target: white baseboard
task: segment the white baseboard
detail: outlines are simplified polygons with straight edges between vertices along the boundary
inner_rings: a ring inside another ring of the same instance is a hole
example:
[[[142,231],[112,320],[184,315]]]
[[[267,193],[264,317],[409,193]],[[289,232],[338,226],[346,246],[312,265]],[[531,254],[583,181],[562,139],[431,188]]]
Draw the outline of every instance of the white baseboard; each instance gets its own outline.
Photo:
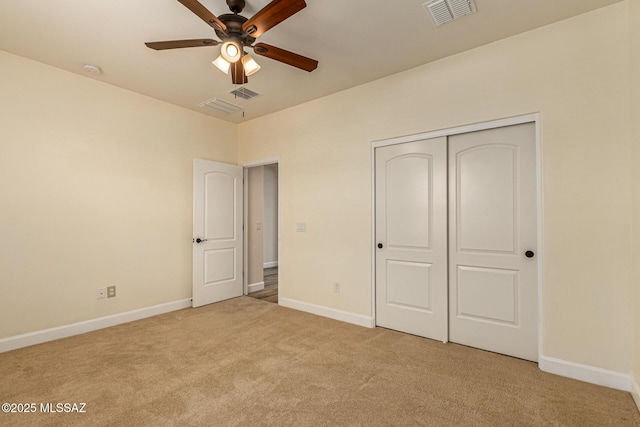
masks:
[[[540,370],[550,373],[594,384],[624,391],[631,392],[633,379],[630,375],[591,366],[563,360],[545,356],[540,356],[538,362]]]
[[[637,406],[639,411],[640,411],[640,386],[636,381],[632,379],[632,388],[631,393],[634,400]]]
[[[372,317],[365,316],[322,306],[308,303],[286,298],[279,298],[278,302],[281,306],[337,320],[369,328],[375,327],[374,320]]]
[[[172,302],[126,312],[107,316],[62,326],[0,339],[0,353],[37,344],[81,334],[109,327],[134,321],[182,309],[192,307],[192,302],[191,298]]]
[[[278,261],[273,261],[271,262],[267,262],[263,263],[263,268],[269,268],[278,267]]]
[[[264,282],[261,282],[257,283],[251,284],[247,286],[247,292],[250,293],[256,292],[264,289],[265,285],[264,286]]]

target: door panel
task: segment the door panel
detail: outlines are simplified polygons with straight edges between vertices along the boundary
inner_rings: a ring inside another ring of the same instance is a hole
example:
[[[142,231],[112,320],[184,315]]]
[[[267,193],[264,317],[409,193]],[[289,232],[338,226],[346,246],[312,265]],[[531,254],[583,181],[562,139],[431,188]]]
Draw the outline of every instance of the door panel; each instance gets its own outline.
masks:
[[[205,227],[204,232],[204,237],[209,240],[233,240],[235,237],[235,192],[236,194],[235,182],[236,178],[228,173],[215,171],[209,171],[204,174],[205,188],[205,201],[214,201],[214,203],[204,203],[204,223]]]
[[[446,182],[446,138],[438,138],[399,145],[377,148],[375,152],[376,160],[376,243],[383,246],[376,249],[376,323],[381,326],[443,341],[447,339],[447,285]]]
[[[430,223],[425,220],[431,217],[430,210],[433,203],[431,185],[433,168],[431,155],[413,153],[389,159],[386,164],[386,181],[387,191],[385,195],[387,200],[386,208],[387,216],[387,246],[394,248],[407,248],[426,249],[430,248],[429,233]]]
[[[205,282],[204,287],[236,279],[235,278],[235,262],[236,256],[234,248],[229,249],[204,249],[205,274],[204,272]]]
[[[457,277],[457,314],[460,318],[517,325],[518,319],[518,271],[462,266],[458,266]]]
[[[537,360],[537,261],[524,256],[527,249],[536,252],[537,239],[535,161],[535,124],[530,123],[452,136],[449,140],[449,242],[449,337],[450,341],[531,360]]]
[[[416,310],[431,311],[430,289],[432,285],[430,278],[430,269],[433,265],[428,263],[407,262],[403,261],[387,260],[387,291],[386,300],[388,305],[395,306],[401,308],[408,308]]]
[[[518,218],[515,214],[516,200],[516,190],[513,185],[516,183],[518,147],[497,145],[476,147],[456,153],[457,184],[455,193],[459,210],[457,217],[458,238],[457,245],[459,251],[494,252],[514,253],[516,245],[515,239],[517,235],[515,222]],[[486,197],[485,189],[491,189],[491,197]]]
[[[194,207],[193,280],[193,308],[243,295],[242,267],[243,246],[242,227],[243,202],[242,167],[204,160],[194,159]],[[196,239],[202,240],[199,244]]]

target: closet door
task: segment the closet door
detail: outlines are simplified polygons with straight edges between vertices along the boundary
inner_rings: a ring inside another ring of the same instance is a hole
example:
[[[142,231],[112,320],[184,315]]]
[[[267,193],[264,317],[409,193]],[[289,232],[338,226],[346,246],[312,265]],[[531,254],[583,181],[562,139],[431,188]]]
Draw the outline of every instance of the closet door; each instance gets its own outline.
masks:
[[[443,341],[447,341],[447,254],[446,137],[420,141],[375,149],[376,176],[376,323],[380,326]]]
[[[458,135],[449,137],[449,340],[454,342],[534,361],[538,358],[537,337],[537,284],[536,211],[535,124],[525,124]]]

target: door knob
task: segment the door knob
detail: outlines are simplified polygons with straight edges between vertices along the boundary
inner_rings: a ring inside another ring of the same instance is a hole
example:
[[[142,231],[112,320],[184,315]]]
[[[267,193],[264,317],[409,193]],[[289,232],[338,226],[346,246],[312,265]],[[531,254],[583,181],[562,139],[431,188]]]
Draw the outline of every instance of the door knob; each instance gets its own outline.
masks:
[[[383,244],[382,243],[378,243],[377,246],[380,250],[381,249],[383,248]]]
[[[195,243],[199,243],[197,244],[204,242],[208,241],[206,240],[208,239],[203,239],[197,238],[196,240],[195,238]]]
[[[535,254],[533,251],[529,250],[525,252],[525,256],[528,258],[532,258],[536,255]]]

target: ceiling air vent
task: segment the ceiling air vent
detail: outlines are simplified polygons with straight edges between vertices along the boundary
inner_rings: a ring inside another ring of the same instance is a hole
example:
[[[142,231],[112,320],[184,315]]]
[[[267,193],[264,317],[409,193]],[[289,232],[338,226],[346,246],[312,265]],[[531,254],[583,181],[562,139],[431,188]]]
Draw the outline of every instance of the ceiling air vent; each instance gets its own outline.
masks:
[[[240,106],[235,105],[223,100],[217,98],[213,98],[198,105],[199,107],[210,110],[214,112],[220,113],[226,115],[242,110]]]
[[[247,100],[249,100],[257,96],[259,96],[259,94],[248,89],[244,87],[239,88],[231,91],[230,93],[237,97]]]
[[[423,5],[431,14],[437,26],[441,25],[469,14],[476,12],[476,8],[473,0],[434,0],[423,4]]]

